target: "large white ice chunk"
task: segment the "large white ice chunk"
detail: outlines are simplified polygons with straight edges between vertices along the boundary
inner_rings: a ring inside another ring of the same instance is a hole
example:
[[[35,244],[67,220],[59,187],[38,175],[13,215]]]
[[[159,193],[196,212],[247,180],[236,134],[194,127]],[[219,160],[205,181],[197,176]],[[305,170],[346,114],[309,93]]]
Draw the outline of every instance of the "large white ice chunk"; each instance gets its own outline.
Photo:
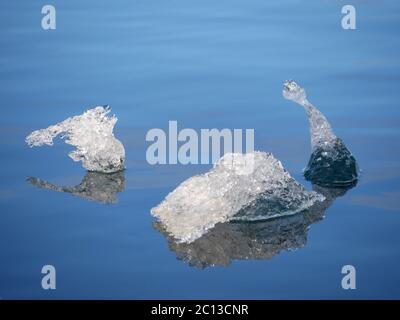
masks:
[[[158,217],[166,231],[179,242],[189,243],[200,237],[216,224],[234,219],[249,220],[258,220],[297,213],[309,207],[316,201],[322,201],[324,197],[312,191],[306,191],[303,186],[293,179],[278,160],[271,153],[259,152],[245,154],[227,154],[216,162],[213,169],[206,173],[189,178],[172,191],[161,204],[151,210],[152,215]],[[241,215],[241,209],[246,209],[250,214]],[[252,214],[252,207],[257,208],[257,214]],[[260,204],[264,208],[260,214]]]
[[[81,115],[72,117],[47,128],[34,131],[25,139],[30,147],[46,145],[53,145],[53,139],[59,135],[64,138],[66,143],[74,146],[77,148],[68,155],[75,161],[81,161],[84,168],[90,171],[104,172],[109,173],[119,171],[124,169],[125,153],[124,147],[120,141],[114,137],[113,129],[117,121],[115,116],[108,116],[111,110],[108,106],[98,106],[85,112]]]

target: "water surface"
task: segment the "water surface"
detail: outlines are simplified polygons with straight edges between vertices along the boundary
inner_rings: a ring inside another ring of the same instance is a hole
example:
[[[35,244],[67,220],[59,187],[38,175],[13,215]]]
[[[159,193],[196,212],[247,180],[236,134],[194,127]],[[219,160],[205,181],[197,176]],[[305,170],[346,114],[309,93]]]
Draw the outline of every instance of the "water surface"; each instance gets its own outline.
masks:
[[[3,113],[0,122],[0,295],[3,299],[26,298],[50,299],[59,298],[341,298],[400,298],[400,232],[400,171],[399,50],[400,4],[396,1],[352,1],[357,10],[357,30],[343,30],[340,25],[342,1],[263,1],[259,0],[189,1],[51,1],[57,10],[57,30],[48,32],[41,29],[41,1],[3,2],[0,6],[0,92]],[[311,189],[311,185],[301,177],[310,155],[310,145],[307,119],[302,108],[283,99],[281,93],[282,82],[293,77],[306,88],[310,101],[326,115],[337,134],[354,154],[362,171],[359,183],[345,194],[334,198],[322,215],[292,218],[285,223],[287,232],[278,240],[288,245],[268,249],[266,255],[252,255],[241,246],[260,234],[274,243],[277,224],[221,226],[205,242],[214,237],[227,241],[219,260],[207,252],[201,265],[184,260],[187,248],[173,247],[148,212],[184,179],[211,168],[206,165],[182,165],[150,166],[145,159],[146,133],[151,127],[167,129],[169,120],[177,120],[179,128],[254,128],[256,149],[272,152],[298,180]],[[52,147],[29,149],[24,142],[24,137],[33,130],[53,124],[93,106],[110,104],[119,119],[114,133],[125,145],[127,156],[122,192],[118,181],[115,189],[118,202],[105,205],[101,195],[65,193],[36,187],[25,179],[32,176],[59,186],[78,186],[87,173],[65,155],[72,149],[61,142]],[[46,264],[55,265],[57,272],[57,290],[41,290],[41,267]],[[357,290],[341,289],[341,267],[350,263],[357,268]]]

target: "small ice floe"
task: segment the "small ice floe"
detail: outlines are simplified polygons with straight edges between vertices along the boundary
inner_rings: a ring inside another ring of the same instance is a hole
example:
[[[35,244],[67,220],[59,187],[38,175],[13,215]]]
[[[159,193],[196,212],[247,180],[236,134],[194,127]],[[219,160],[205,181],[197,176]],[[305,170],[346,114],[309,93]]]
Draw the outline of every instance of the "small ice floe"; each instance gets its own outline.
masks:
[[[317,201],[322,201],[325,197],[315,192],[305,190],[303,186],[291,177],[280,162],[271,153],[259,152],[245,154],[231,153],[226,154],[216,162],[213,169],[206,173],[189,178],[168,195],[163,202],[151,210],[152,215],[158,218],[162,224],[165,231],[179,242],[189,243],[196,240],[217,224],[236,219],[238,220],[253,221],[294,214],[308,208]],[[263,210],[253,210],[262,206]],[[246,214],[241,214],[245,210]]]
[[[196,268],[204,268],[216,266],[227,266],[236,260],[247,260],[251,259],[260,260],[270,259],[284,251],[292,251],[303,248],[307,243],[308,232],[311,225],[323,219],[327,210],[334,202],[336,198],[344,195],[349,188],[326,188],[314,186],[314,190],[325,196],[325,200],[316,202],[309,208],[298,214],[257,221],[256,223],[244,221],[233,221],[220,223],[196,240],[189,243],[177,242],[165,229],[160,220],[153,223],[154,228],[166,237],[169,248],[181,260]],[[260,206],[258,216],[262,215],[264,207]],[[254,214],[255,206],[250,214]]]
[[[75,161],[81,161],[84,168],[90,171],[109,173],[116,172],[124,169],[125,153],[124,146],[119,140],[114,137],[113,129],[117,121],[115,116],[108,116],[111,110],[108,106],[98,106],[85,112],[81,115],[72,117],[54,125],[52,125],[47,128],[34,131],[26,138],[26,142],[29,146],[34,147],[46,145],[53,145],[53,139],[59,136],[64,139],[65,143],[69,144],[77,148],[69,153],[69,157]]]

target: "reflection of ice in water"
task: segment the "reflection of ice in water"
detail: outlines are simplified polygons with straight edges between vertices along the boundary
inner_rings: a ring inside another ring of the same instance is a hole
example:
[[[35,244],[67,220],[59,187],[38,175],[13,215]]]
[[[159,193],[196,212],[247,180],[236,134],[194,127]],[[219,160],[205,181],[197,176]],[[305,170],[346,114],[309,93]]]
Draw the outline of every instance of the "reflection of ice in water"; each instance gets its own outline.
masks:
[[[177,242],[168,232],[160,221],[154,222],[154,227],[164,235],[167,239],[170,250],[176,253],[177,257],[193,266],[201,268],[218,265],[222,266],[226,266],[230,264],[232,260],[265,259],[269,259],[285,250],[292,250],[304,247],[307,241],[307,234],[310,225],[323,219],[326,211],[331,205],[337,197],[344,195],[347,189],[339,188],[325,188],[314,186],[314,190],[324,195],[326,199],[321,202],[317,201],[310,208],[295,215],[286,216],[268,220],[255,222],[231,222],[219,223],[207,233],[190,243]],[[263,208],[261,205],[259,215],[262,215]]]
[[[311,138],[312,152],[309,162],[304,172],[305,178],[316,184],[323,186],[330,187],[351,186],[357,181],[358,169],[356,161],[351,152],[347,149],[342,140],[336,137],[332,130],[331,126],[324,115],[307,100],[305,90],[292,80],[284,82],[283,95],[286,99],[291,100],[303,106],[307,113],[309,121]]]
[[[272,154],[261,152],[246,154],[227,154],[216,163],[213,169],[204,174],[193,177],[185,181],[169,194],[163,202],[151,210],[152,214],[160,219],[166,231],[178,241],[183,242],[191,242],[202,236],[205,232],[219,223],[224,222],[230,219],[241,210],[252,211],[251,215],[237,217],[246,220],[255,220],[293,214],[309,207],[317,201],[322,201],[323,197],[314,192],[306,191],[303,186],[293,179],[278,160],[274,158]],[[261,202],[264,208],[261,217],[253,209],[259,207]],[[246,170],[243,166],[247,163],[252,166],[251,170]],[[244,161],[248,158],[252,158],[252,161]]]
[[[113,129],[117,121],[115,116],[107,117],[111,110],[107,107],[99,106],[89,110],[81,115],[72,117],[47,128],[34,131],[26,138],[26,142],[32,147],[34,146],[53,145],[53,139],[59,135],[64,138],[66,143],[74,146],[77,148],[68,155],[75,161],[82,161],[83,167],[90,171],[105,172],[107,173],[119,171],[124,169],[125,151],[121,142],[114,137],[113,133]]]
[[[58,186],[34,177],[29,177],[27,180],[37,187],[48,189],[60,192],[70,193],[83,198],[100,202],[106,204],[118,203],[117,193],[123,191],[125,187],[125,178],[123,170],[118,172],[109,174],[94,172],[87,172],[87,173],[80,184],[76,186]]]

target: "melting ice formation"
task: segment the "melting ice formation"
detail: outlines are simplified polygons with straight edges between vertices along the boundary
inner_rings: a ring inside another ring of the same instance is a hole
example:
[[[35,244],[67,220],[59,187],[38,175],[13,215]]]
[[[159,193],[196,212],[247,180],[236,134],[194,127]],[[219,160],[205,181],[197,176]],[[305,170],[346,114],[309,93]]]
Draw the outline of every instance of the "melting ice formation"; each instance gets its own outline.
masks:
[[[303,106],[307,113],[309,121],[312,149],[312,153],[307,166],[304,172],[305,178],[318,185],[329,187],[341,187],[350,186],[356,183],[358,174],[358,170],[356,161],[352,154],[346,147],[341,139],[337,138],[333,132],[331,127],[325,116],[307,100],[305,90],[293,81],[284,81],[283,95],[286,99],[291,100]]]
[[[248,154],[225,154],[214,166],[212,170],[204,174],[192,177],[185,181],[169,194],[161,204],[151,210],[152,215],[159,219],[155,226],[162,231],[176,248],[184,248],[186,244],[190,250],[195,250],[189,245],[203,238],[205,234],[213,234],[227,228],[237,233],[237,225],[224,225],[230,221],[258,221],[291,215],[305,210],[326,200],[322,194],[305,190],[303,186],[293,179],[278,160],[269,153],[256,152]],[[307,111],[309,118],[312,147],[312,154],[304,175],[316,186],[323,186],[329,188],[341,187],[346,188],[353,186],[357,180],[357,165],[355,159],[340,139],[335,136],[325,116],[307,101],[305,91],[293,81],[286,81],[284,85],[283,94],[286,99],[292,100],[302,105]],[[287,247],[299,247],[291,244]],[[245,168],[250,164],[252,168]]]
[[[125,153],[124,147],[120,141],[113,136],[113,129],[117,121],[115,116],[108,116],[111,110],[108,106],[98,106],[85,112],[81,115],[69,118],[61,122],[44,129],[37,130],[32,133],[25,139],[29,146],[33,147],[45,145],[53,145],[53,139],[60,135],[64,139],[66,143],[76,147],[76,149],[68,154],[75,161],[81,161],[84,168],[90,171],[109,173],[116,172],[124,169]]]
[[[251,223],[239,221],[220,223],[199,238],[194,241],[189,243],[179,242],[167,231],[161,221],[155,221],[153,226],[166,237],[170,250],[174,252],[180,260],[187,262],[191,266],[201,268],[213,266],[228,266],[234,260],[263,259],[270,259],[284,250],[295,250],[304,247],[307,241],[307,235],[310,225],[323,219],[326,211],[331,205],[337,197],[344,195],[348,188],[325,188],[314,185],[314,190],[324,195],[325,199],[323,202],[317,201],[314,205],[298,214],[260,221],[256,223]]]
[[[193,242],[218,223],[234,219],[245,220],[258,220],[293,214],[301,211],[311,206],[317,201],[321,201],[325,198],[316,192],[305,190],[303,186],[292,178],[279,161],[272,154],[263,152],[256,152],[247,154],[226,154],[216,162],[212,170],[204,174],[195,176],[185,181],[169,194],[163,202],[151,210],[152,215],[159,218],[165,230],[179,242]],[[250,170],[243,170],[247,166],[252,166]],[[262,206],[262,210],[258,209]],[[245,210],[246,214],[242,214]]]
[[[86,199],[96,201],[105,204],[113,204],[118,202],[117,193],[124,191],[125,185],[125,178],[124,171],[106,174],[107,173],[93,172],[89,171],[78,186],[59,186],[42,180],[38,178],[30,177],[27,180],[34,185],[41,188],[52,190],[59,192],[69,193]]]

